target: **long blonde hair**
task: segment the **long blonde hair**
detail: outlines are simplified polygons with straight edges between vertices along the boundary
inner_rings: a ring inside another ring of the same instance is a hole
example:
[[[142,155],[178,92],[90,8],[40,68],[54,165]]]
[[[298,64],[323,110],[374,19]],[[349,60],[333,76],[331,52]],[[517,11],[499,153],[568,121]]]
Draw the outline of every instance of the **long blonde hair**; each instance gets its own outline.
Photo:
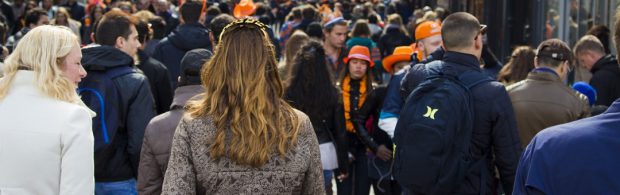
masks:
[[[36,85],[42,93],[54,99],[74,103],[82,102],[76,91],[76,85],[64,76],[62,76],[61,66],[72,48],[78,46],[78,39],[67,27],[44,25],[31,30],[21,39],[14,52],[8,56],[3,67],[4,77],[0,79],[0,100],[4,99],[8,92],[16,74],[21,69],[30,70],[34,72]]]
[[[277,64],[273,47],[264,29],[264,24],[249,18],[238,20],[230,24],[223,30],[215,54],[201,72],[201,77],[205,91],[203,98],[188,105],[188,113],[192,118],[211,117],[217,129],[215,137],[211,144],[209,153],[213,160],[225,156],[237,163],[257,167],[264,165],[276,150],[282,158],[290,148],[296,145],[297,136],[299,131],[299,120],[293,109],[281,98],[283,94],[283,88],[277,72]]]

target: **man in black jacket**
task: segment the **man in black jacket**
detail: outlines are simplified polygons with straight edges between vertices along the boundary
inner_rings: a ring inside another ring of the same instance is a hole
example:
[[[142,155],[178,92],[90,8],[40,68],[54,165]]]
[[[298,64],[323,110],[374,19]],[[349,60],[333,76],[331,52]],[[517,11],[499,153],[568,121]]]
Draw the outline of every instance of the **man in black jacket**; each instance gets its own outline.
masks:
[[[118,102],[118,111],[122,116],[122,123],[114,127],[107,127],[108,132],[115,132],[109,139],[109,143],[95,151],[95,168],[96,194],[136,194],[136,181],[142,142],[146,125],[155,114],[153,99],[147,78],[140,72],[135,71],[111,79],[119,95]],[[88,82],[88,76],[95,75],[103,71],[110,71],[116,68],[128,67],[135,68],[133,57],[140,46],[134,20],[130,16],[119,10],[114,10],[105,14],[96,28],[94,41],[102,46],[94,46],[83,49],[82,64],[89,74],[83,82]],[[94,132],[96,140],[102,140],[100,132]],[[86,105],[97,105],[97,102],[93,103],[85,100]],[[93,129],[99,128],[94,120]],[[107,100],[110,105],[115,100]],[[101,112],[94,110],[99,114]]]
[[[137,54],[139,62],[138,68],[143,71],[143,72],[148,79],[153,94],[154,100],[156,106],[157,114],[160,114],[168,111],[172,102],[173,93],[170,81],[170,74],[167,68],[160,62],[147,55],[145,51],[145,44],[151,39],[151,35],[149,32],[148,21],[144,20],[138,20],[136,26],[141,47],[138,50]]]
[[[483,158],[487,169],[483,173],[477,169],[472,170],[465,178],[457,188],[452,190],[452,194],[478,194],[485,191],[491,193],[495,191],[493,183],[496,167],[499,172],[501,184],[507,195],[512,191],[517,166],[521,152],[521,147],[518,135],[515,117],[510,99],[503,85],[498,82],[485,82],[472,87],[471,92],[474,103],[474,126],[470,151],[475,162]],[[441,59],[445,64],[445,70],[453,71],[458,74],[472,70],[481,72],[480,61],[483,46],[482,37],[484,33],[482,26],[473,15],[463,12],[459,12],[448,16],[442,24],[443,47],[446,51]],[[419,64],[412,67],[409,72],[412,76],[415,87],[428,75],[423,64]],[[481,176],[488,179],[483,180]]]
[[[187,51],[198,48],[211,49],[208,29],[203,25],[204,15],[202,14],[204,10],[202,1],[194,0],[187,0],[180,8],[180,13],[182,21],[182,24],[173,31],[156,46],[154,53],[152,57],[161,62],[167,67],[170,73],[173,89],[177,87],[177,79],[180,74],[180,61]]]
[[[596,101],[596,105],[610,106],[616,99],[620,97],[620,67],[616,58],[616,57],[610,54],[606,54],[602,43],[594,35],[584,35],[576,44],[574,48],[574,52],[581,66],[582,66],[589,70],[593,75],[590,81],[590,85],[597,91]]]

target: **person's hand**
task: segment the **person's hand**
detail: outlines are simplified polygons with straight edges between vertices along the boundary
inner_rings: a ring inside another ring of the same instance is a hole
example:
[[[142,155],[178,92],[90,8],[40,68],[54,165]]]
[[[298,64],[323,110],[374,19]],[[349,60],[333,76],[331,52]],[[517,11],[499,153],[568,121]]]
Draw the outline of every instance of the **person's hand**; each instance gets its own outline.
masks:
[[[336,179],[339,181],[337,182],[341,182],[347,178],[348,178],[348,174],[346,173],[341,173],[341,174],[336,177]]]
[[[388,161],[391,160],[392,156],[392,152],[388,149],[387,149],[385,145],[380,145],[377,149],[376,155],[382,160],[384,161]]]

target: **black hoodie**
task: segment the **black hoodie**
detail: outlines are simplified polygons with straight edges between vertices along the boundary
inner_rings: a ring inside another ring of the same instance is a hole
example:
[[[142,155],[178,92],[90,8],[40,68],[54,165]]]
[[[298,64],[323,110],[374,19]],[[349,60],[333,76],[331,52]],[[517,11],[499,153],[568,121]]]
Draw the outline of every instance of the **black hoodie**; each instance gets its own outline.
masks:
[[[597,99],[595,105],[601,105],[610,106],[616,99],[620,97],[620,67],[617,60],[615,56],[611,55],[606,55],[597,61],[593,66],[591,70],[593,75],[590,81],[590,85],[596,90],[597,94]]]
[[[95,178],[96,182],[109,182],[120,181],[137,178],[137,173],[144,131],[151,118],[155,116],[155,109],[153,99],[147,78],[138,71],[133,73],[128,74],[112,79],[119,92],[120,96],[119,104],[121,105],[119,109],[123,113],[125,124],[121,127],[117,127],[109,145],[102,149],[95,152]],[[100,71],[107,70],[115,67],[128,66],[133,67],[134,61],[130,56],[118,49],[108,46],[95,46],[82,49],[83,56],[82,63],[87,72]],[[86,80],[88,80],[88,74]]]
[[[184,24],[180,26],[172,32],[157,45],[152,57],[161,62],[168,68],[171,78],[172,87],[176,89],[177,83],[177,79],[180,74],[180,61],[187,51],[198,48],[211,49],[208,30],[202,24],[196,23],[192,23],[190,24]]]

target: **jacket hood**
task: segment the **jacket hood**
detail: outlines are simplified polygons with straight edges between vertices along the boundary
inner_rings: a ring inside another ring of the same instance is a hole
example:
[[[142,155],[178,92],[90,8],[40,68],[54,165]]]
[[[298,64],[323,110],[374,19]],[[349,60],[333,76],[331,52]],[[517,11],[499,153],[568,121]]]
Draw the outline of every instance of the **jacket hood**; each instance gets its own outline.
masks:
[[[172,44],[177,48],[188,51],[193,49],[200,48],[210,48],[210,43],[208,30],[201,24],[196,23],[194,24],[185,24],[180,26],[170,33],[171,34],[167,37]]]
[[[87,47],[82,49],[83,57],[81,61],[83,65],[86,70],[102,70],[120,66],[133,66],[134,62],[133,58],[119,49],[109,46],[94,45],[96,46]]]
[[[609,54],[605,56],[604,56],[595,63],[592,68],[591,71],[593,73],[603,69],[606,70],[611,71],[616,73],[620,73],[620,66],[615,56]]]

